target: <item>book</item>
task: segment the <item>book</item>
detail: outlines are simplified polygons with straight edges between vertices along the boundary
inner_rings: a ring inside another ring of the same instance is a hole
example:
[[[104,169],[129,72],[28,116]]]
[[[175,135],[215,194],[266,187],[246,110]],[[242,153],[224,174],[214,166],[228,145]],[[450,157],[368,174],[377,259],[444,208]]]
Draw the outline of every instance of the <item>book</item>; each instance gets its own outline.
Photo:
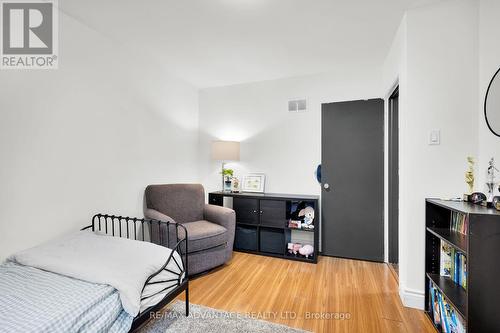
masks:
[[[441,331],[444,333],[450,333],[449,329],[449,325],[447,320],[445,308],[444,303],[444,298],[441,293],[438,292],[438,299],[441,317]]]
[[[461,254],[461,258],[460,275],[460,282],[459,284],[465,289],[467,289],[467,266],[466,262],[467,260],[465,255]]]
[[[452,212],[450,226],[451,231],[455,231],[459,232],[463,234],[467,234],[468,232],[468,214],[466,214],[458,212]]]
[[[454,273],[454,269],[455,251],[453,247],[446,242],[442,240],[441,239],[440,250],[441,248],[440,261],[440,275],[443,276],[449,277],[453,277]]]
[[[429,292],[428,303],[428,307],[430,314],[433,320],[434,315],[433,310],[432,312],[434,302],[433,291],[433,284],[431,280],[429,280],[429,284],[428,288]]]
[[[465,327],[463,318],[458,314],[451,304],[447,302],[448,301],[444,298],[443,297],[443,301],[445,312],[447,323],[447,332],[452,333],[465,333]]]
[[[439,332],[448,333],[466,333],[465,327],[465,321],[443,294],[435,287],[433,282],[429,280],[429,310],[434,323]]]
[[[441,318],[440,307],[438,297],[439,292],[436,288],[432,287],[431,291],[432,299],[433,305],[432,303],[432,308],[433,320],[436,327],[440,328],[441,326]]]

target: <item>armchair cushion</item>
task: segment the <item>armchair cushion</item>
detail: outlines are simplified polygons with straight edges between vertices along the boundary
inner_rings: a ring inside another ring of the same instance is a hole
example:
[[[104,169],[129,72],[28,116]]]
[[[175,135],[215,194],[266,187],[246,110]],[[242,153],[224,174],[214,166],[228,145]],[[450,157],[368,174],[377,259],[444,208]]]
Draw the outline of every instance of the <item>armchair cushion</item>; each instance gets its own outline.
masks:
[[[220,225],[204,220],[192,222],[182,224],[186,227],[188,235],[188,253],[196,252],[214,248],[222,245],[226,245],[228,240],[227,229]]]

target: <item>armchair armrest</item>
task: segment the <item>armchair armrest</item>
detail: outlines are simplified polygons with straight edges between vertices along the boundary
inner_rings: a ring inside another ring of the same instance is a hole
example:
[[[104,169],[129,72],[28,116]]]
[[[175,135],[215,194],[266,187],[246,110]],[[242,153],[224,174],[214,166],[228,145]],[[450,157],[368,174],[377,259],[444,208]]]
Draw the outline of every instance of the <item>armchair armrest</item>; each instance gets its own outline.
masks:
[[[204,216],[205,220],[218,224],[226,228],[229,232],[234,232],[235,228],[236,220],[235,211],[231,209],[224,207],[215,205],[205,204],[204,209]]]
[[[176,223],[174,219],[169,216],[158,211],[153,209],[147,208],[144,210],[144,214],[145,218],[159,220],[172,223]]]
[[[153,228],[150,230],[151,236],[151,241],[156,244],[157,244],[171,248],[177,243],[177,237],[181,239],[185,238],[185,233],[183,228],[179,228],[177,233],[175,227],[171,226],[172,227],[159,229],[157,228]],[[172,224],[178,224],[173,218],[154,209],[146,208],[144,211],[144,216],[149,219],[158,220],[165,222],[168,222]]]

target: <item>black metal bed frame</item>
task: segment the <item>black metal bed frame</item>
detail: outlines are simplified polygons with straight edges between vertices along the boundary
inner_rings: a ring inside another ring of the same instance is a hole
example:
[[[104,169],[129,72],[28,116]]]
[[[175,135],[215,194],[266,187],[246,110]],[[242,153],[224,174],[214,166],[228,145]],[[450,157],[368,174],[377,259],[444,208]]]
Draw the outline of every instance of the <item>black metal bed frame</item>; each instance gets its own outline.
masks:
[[[95,214],[92,219],[92,224],[82,229],[103,232],[110,236],[120,237],[138,241],[149,242],[172,249],[172,251],[164,264],[159,270],[148,277],[142,289],[144,293],[146,286],[159,283],[172,283],[156,293],[141,298],[142,301],[162,293],[175,286],[175,288],[168,292],[160,302],[138,314],[134,319],[130,331],[133,331],[155,315],[151,316],[151,314],[155,314],[174,299],[185,290],[185,296],[186,316],[189,316],[189,301],[188,258],[187,229],[181,224],[159,220],[128,217],[104,214]],[[172,279],[160,281],[150,281],[164,270],[176,275],[177,279]],[[175,272],[167,268],[172,259],[181,272],[179,273]],[[180,256],[183,263],[178,263],[176,259],[173,255],[175,250]]]

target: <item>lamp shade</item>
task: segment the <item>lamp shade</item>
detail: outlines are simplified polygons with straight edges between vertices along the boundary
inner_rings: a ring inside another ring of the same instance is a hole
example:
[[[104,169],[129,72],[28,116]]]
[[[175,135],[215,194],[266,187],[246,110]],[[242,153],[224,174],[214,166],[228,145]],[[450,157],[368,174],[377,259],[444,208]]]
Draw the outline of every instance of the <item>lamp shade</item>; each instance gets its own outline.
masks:
[[[212,151],[212,160],[227,161],[240,161],[240,143],[233,141],[213,141],[211,149]]]

